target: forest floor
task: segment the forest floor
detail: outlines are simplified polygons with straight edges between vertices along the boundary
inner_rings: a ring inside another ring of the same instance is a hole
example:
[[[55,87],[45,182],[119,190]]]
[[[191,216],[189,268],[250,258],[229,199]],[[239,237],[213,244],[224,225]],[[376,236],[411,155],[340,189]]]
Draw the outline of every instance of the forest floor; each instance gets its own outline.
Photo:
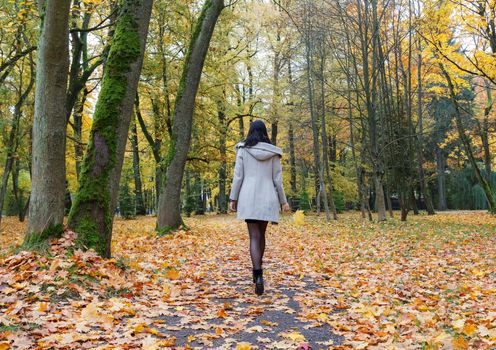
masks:
[[[294,222],[291,215],[285,215],[280,225],[269,225],[264,270],[266,293],[258,298],[253,292],[247,235],[244,223],[236,220],[233,215],[185,218],[188,229],[169,236],[157,237],[153,232],[155,219],[149,217],[126,221],[116,220],[113,241],[113,259],[104,260],[92,253],[72,249],[74,234],[70,231],[49,246],[49,254],[41,255],[29,252],[12,253],[12,249],[21,242],[25,226],[13,218],[4,218],[0,235],[0,349],[160,349],[164,348],[193,349],[488,349],[496,347],[496,218],[482,212],[450,212],[430,216],[410,216],[408,222],[402,223],[396,219],[383,223],[373,223],[360,219],[356,212],[340,215],[339,221],[328,224],[321,217],[307,216],[303,224]]]

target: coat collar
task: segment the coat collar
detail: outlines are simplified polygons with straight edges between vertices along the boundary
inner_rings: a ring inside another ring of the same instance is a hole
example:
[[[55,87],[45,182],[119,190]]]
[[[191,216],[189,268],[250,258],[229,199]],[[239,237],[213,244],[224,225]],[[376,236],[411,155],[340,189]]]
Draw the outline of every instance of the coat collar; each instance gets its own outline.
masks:
[[[253,150],[258,150],[266,152],[272,153],[272,155],[278,155],[282,157],[283,152],[282,149],[276,146],[269,143],[263,142],[259,142],[254,146],[250,147],[246,147],[244,146],[244,142],[240,142],[235,145],[235,149],[243,148]]]

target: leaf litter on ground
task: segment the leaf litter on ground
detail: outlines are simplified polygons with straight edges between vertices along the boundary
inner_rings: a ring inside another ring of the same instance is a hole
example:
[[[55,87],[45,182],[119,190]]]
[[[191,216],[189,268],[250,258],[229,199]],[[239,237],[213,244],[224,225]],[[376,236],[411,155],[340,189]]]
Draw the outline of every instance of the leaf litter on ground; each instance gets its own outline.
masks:
[[[47,254],[23,251],[14,254],[12,248],[20,244],[25,227],[13,218],[5,218],[2,223],[11,231],[1,234],[0,267],[0,349],[160,349],[164,348],[273,349],[306,349],[310,347],[305,331],[315,328],[324,338],[313,345],[322,349],[490,349],[496,347],[496,218],[482,212],[455,212],[428,216],[412,216],[406,224],[393,219],[384,223],[365,222],[355,213],[342,214],[337,222],[326,223],[322,217],[297,215],[296,222],[287,215],[278,226],[269,225],[264,270],[267,293],[261,297],[253,295],[247,235],[244,225],[230,216],[199,216],[186,219],[188,229],[161,238],[154,234],[154,218],[145,217],[134,220],[116,220],[113,241],[113,259],[101,259],[93,251],[84,252],[74,247],[75,232],[66,231],[61,239],[52,241]],[[283,314],[299,323],[292,325],[270,318],[271,312]]]

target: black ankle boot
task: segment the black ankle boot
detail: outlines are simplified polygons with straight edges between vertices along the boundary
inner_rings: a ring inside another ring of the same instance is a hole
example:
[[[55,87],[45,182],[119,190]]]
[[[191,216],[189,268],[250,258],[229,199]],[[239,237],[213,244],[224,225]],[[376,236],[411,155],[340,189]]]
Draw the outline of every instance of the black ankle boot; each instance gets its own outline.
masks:
[[[253,269],[253,278],[255,285],[255,293],[258,295],[262,295],[264,292],[263,269]]]

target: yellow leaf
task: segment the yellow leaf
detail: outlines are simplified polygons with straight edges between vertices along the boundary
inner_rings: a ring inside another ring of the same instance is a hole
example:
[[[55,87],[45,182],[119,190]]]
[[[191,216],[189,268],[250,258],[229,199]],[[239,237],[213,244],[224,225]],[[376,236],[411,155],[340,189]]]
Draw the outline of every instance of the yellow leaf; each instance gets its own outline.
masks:
[[[483,277],[485,274],[485,272],[479,269],[476,268],[471,271],[474,276],[479,277]]]
[[[278,323],[269,321],[267,320],[261,320],[261,322],[263,325],[270,326],[278,326]]]
[[[40,312],[46,312],[48,308],[48,303],[46,302],[40,302],[38,306],[38,307],[37,311]]]
[[[300,333],[296,331],[289,333],[282,333],[281,335],[285,338],[289,339],[295,342],[300,342],[305,341],[305,337]]]
[[[238,345],[237,343],[236,350],[251,350],[251,344],[247,343],[239,343]]]
[[[476,333],[477,329],[477,328],[475,324],[471,322],[467,322],[463,327],[462,332],[463,333],[468,336],[472,336]]]
[[[318,320],[322,322],[326,322],[328,319],[328,318],[327,314],[323,313],[320,313],[317,317]]]
[[[10,346],[8,342],[0,342],[0,350],[6,350],[10,349]]]
[[[179,271],[178,271],[174,269],[169,269],[166,273],[166,277],[171,280],[175,280],[179,278]]]
[[[297,210],[293,215],[293,220],[295,225],[303,225],[305,220],[304,210]]]
[[[155,328],[150,328],[149,326],[146,330],[147,333],[155,335],[158,335],[159,331]]]
[[[456,350],[464,350],[469,349],[469,345],[466,339],[462,336],[457,336],[453,341],[453,348]]]
[[[143,331],[146,327],[146,324],[144,323],[140,323],[136,325],[133,329],[133,330],[135,333],[139,333]]]

